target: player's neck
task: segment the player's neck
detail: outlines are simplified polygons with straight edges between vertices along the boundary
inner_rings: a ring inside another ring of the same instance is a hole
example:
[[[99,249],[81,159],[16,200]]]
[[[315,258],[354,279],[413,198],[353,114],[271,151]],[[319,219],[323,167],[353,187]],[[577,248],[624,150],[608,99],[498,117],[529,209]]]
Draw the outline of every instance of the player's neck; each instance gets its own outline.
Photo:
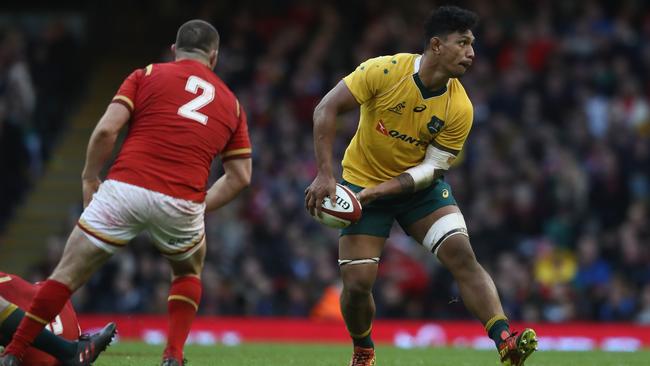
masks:
[[[175,61],[190,60],[198,62],[204,65],[209,68],[211,66],[210,65],[209,61],[204,58],[200,57],[193,57],[190,55],[176,53]]]
[[[438,90],[446,86],[448,82],[449,78],[448,74],[439,70],[436,60],[429,54],[426,53],[422,56],[418,72],[419,77],[426,89],[431,90]]]

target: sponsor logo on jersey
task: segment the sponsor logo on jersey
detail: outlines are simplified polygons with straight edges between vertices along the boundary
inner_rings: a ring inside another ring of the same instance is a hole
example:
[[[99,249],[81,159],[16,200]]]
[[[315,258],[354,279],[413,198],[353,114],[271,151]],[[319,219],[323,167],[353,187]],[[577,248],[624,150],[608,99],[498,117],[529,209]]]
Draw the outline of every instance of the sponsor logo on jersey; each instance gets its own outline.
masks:
[[[402,101],[393,107],[389,108],[387,110],[400,115],[403,113],[403,110],[406,106],[406,102]]]
[[[423,146],[427,144],[427,142],[416,138],[406,134],[404,134],[397,130],[387,130],[384,125],[382,120],[379,120],[376,126],[376,130],[383,135],[398,139],[399,139],[410,144],[414,144],[416,146]]]
[[[413,108],[413,111],[416,112],[422,112],[427,109],[427,106],[423,104],[422,104],[420,105],[419,105]]]
[[[384,135],[388,136],[388,132],[384,125],[382,120],[379,120],[376,126],[376,130],[383,134]]]
[[[430,121],[427,125],[428,129],[431,134],[437,134],[441,131],[444,126],[445,122],[437,117],[433,115]]]

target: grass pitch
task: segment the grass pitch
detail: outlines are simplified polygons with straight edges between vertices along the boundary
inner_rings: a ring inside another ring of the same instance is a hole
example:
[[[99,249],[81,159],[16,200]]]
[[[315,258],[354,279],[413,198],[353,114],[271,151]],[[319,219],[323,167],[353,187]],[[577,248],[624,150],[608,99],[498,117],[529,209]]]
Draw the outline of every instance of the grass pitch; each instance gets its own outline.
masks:
[[[245,344],[238,346],[228,347],[220,345],[216,346],[187,346],[185,351],[189,366],[233,366],[237,365],[284,366],[347,366],[351,356],[351,346],[341,345],[307,344]],[[440,348],[413,349],[407,350],[383,345],[377,347],[377,366],[414,366],[418,365],[445,366],[467,366],[498,365],[496,351],[478,351],[466,349]],[[526,363],[526,366],[580,366],[584,365],[595,366],[650,366],[650,351],[644,351],[631,353],[585,352],[546,352],[535,352]],[[96,362],[95,366],[159,366],[162,347],[147,345],[143,343],[120,342],[110,347]]]

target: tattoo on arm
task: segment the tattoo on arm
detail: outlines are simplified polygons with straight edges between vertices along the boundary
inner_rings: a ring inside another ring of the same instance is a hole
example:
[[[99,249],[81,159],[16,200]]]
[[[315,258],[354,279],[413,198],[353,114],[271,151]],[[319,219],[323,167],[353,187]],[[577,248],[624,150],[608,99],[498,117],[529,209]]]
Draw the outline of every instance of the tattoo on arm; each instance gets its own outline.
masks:
[[[402,192],[403,193],[411,193],[415,191],[415,183],[412,176],[407,173],[403,173],[398,176],[397,177],[398,182],[399,181]]]

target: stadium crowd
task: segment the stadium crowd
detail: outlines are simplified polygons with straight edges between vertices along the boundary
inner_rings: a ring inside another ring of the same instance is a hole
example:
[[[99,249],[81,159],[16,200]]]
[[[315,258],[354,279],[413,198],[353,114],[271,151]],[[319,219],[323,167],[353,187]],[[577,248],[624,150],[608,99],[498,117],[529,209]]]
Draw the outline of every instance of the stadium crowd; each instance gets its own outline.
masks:
[[[475,1],[466,5],[481,14],[474,65],[462,81],[475,107],[474,126],[459,163],[446,176],[465,215],[475,252],[497,283],[507,314],[513,319],[556,322],[583,320],[650,322],[650,42],[650,8],[640,2],[541,2],[534,9],[519,7],[515,1],[503,1],[488,6],[487,2]],[[233,9],[226,15],[206,2],[198,15],[213,22],[221,32],[222,40],[217,72],[238,95],[248,114],[254,156],[253,185],[235,202],[206,218],[208,249],[201,314],[315,317],[335,317],[337,304],[329,295],[338,290],[337,232],[319,225],[304,211],[303,192],[316,173],[311,132],[313,108],[324,93],[363,60],[379,55],[422,50],[421,23],[432,4],[416,0],[407,8],[375,2],[285,2]],[[449,273],[396,226],[384,252],[375,289],[378,317],[456,319],[468,317]],[[170,268],[142,236],[121,252],[75,297],[76,308],[83,312],[165,312]],[[31,271],[32,280],[49,273],[61,252],[65,237],[48,238],[48,257]],[[340,119],[336,152],[339,158],[355,130],[358,116],[354,112]]]
[[[28,21],[30,28],[24,25],[21,17],[17,17],[10,22],[0,27],[0,170],[10,179],[0,179],[0,232],[24,194],[42,174],[44,165],[57,141],[57,137],[74,107],[74,102],[84,84],[84,68],[79,53],[81,46],[79,37],[71,31],[65,21],[53,21],[36,17]]]

